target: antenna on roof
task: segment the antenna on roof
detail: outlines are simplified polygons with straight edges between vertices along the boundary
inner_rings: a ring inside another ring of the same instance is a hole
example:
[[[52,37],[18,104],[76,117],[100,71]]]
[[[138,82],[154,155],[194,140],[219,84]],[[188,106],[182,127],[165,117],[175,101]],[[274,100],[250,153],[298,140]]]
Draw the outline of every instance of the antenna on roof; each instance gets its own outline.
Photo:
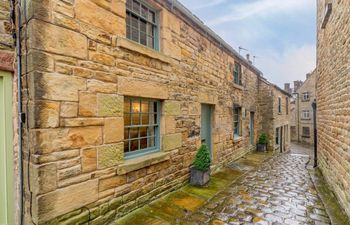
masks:
[[[253,64],[255,64],[256,58],[259,58],[257,56],[253,56]]]
[[[248,51],[248,49],[246,49],[241,46],[239,46],[239,54],[241,53],[241,49],[242,50]]]

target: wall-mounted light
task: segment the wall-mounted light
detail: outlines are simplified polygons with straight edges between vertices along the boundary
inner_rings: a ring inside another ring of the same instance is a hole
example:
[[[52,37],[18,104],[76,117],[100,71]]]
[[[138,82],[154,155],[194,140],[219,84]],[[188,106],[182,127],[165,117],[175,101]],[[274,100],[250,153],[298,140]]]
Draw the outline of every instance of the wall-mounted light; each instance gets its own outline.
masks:
[[[326,26],[329,20],[332,10],[332,3],[327,3],[325,8],[325,12],[322,22],[321,27],[323,30]]]

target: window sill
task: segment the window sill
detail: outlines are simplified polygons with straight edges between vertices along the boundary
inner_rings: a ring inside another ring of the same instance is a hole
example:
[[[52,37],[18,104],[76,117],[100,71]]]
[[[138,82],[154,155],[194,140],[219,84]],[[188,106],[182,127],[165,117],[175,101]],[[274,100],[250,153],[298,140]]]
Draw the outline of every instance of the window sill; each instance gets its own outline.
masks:
[[[243,139],[242,136],[237,136],[235,137],[234,138],[234,142],[238,142],[242,140]]]
[[[118,37],[116,41],[116,46],[119,47],[130,50],[146,56],[160,61],[165,63],[170,64],[171,60],[171,58],[163,54],[162,53],[147,47],[130,40],[126,38]]]
[[[301,102],[310,102],[310,99],[305,100],[303,99],[302,98]]]
[[[160,163],[161,162],[166,161],[170,159],[170,154],[167,152],[158,152],[132,159],[126,160],[121,164],[118,166],[117,173],[119,175],[123,175],[136,170],[156,164]]]
[[[310,136],[304,135],[302,135],[302,138],[310,138]]]
[[[302,118],[299,120],[306,121],[310,121],[312,119],[310,118]]]
[[[244,89],[243,85],[239,85],[235,83],[233,83],[233,87],[241,90],[245,90]]]

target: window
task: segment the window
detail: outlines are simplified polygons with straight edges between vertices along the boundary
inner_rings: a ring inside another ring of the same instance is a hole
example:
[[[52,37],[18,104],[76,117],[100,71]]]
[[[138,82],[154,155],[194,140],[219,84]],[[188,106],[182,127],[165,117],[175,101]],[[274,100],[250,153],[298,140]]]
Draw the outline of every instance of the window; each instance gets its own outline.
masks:
[[[282,101],[281,97],[278,97],[278,113],[282,113],[282,102],[280,101]]]
[[[241,137],[241,124],[240,119],[241,121],[241,107],[234,107],[233,111],[234,111],[233,121],[234,125],[234,137],[235,139]]]
[[[242,69],[240,64],[236,62],[235,61],[234,70],[234,83],[240,85],[242,85]]]
[[[278,145],[279,145],[279,128],[276,128],[275,144]]]
[[[305,137],[309,138],[310,136],[310,128],[308,127],[302,127],[302,136]]]
[[[302,119],[310,119],[310,111],[308,110],[303,110],[302,113]]]
[[[126,158],[137,155],[159,150],[159,115],[160,102],[155,100],[139,98],[135,98],[125,97],[124,104],[124,152]]]
[[[308,92],[306,92],[302,94],[302,101],[309,101],[310,97]]]
[[[154,49],[158,49],[158,37],[157,39],[158,31],[157,12],[142,2],[137,0],[127,0],[126,7],[126,35],[128,39],[132,40],[150,48]]]

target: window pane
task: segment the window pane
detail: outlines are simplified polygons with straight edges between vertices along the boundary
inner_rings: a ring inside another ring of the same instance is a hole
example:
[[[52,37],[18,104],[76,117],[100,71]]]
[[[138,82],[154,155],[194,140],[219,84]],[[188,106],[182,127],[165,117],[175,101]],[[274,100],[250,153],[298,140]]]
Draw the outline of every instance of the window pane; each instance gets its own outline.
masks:
[[[149,36],[147,36],[147,46],[151,48],[154,48],[154,38]]]
[[[134,151],[139,149],[138,146],[138,140],[132,140],[131,142],[130,151]]]
[[[153,25],[149,23],[147,25],[147,34],[152,37],[154,36],[154,31],[153,33],[154,30]]]
[[[157,128],[153,127],[149,127],[148,132],[148,136],[155,136],[155,132],[156,134],[155,129]]]
[[[129,26],[127,26],[126,31],[126,35],[128,39],[131,39],[131,27]]]
[[[139,113],[140,111],[140,101],[138,100],[133,100],[132,103],[132,113]]]
[[[126,8],[131,10],[132,8],[132,0],[127,0],[126,4]]]
[[[124,101],[124,112],[129,113],[130,113],[130,100],[126,98]]]
[[[132,125],[140,125],[140,114],[131,114],[132,120]]]
[[[132,40],[138,42],[139,42],[139,33],[137,29],[132,28],[131,37]]]
[[[147,46],[147,37],[146,33],[142,32],[140,32],[140,44]]]
[[[124,141],[124,152],[128,152],[129,150],[129,141]]]
[[[146,26],[146,21],[145,21],[141,19],[140,22],[140,31],[146,33],[146,29],[147,25]]]
[[[147,18],[148,12],[148,11],[147,7],[146,7],[142,5],[141,12],[141,16],[144,16],[142,17]]]
[[[138,128],[131,128],[130,131],[130,139],[138,138]]]
[[[142,113],[148,113],[149,111],[149,101],[143,101],[141,102],[142,106],[141,109],[142,107]]]
[[[129,129],[131,128],[125,128],[124,131],[124,139],[128,139],[129,135]]]
[[[152,137],[148,138],[148,147],[154,147],[155,145],[155,137]]]
[[[143,138],[145,139],[140,139],[140,149],[144,149],[148,147],[147,144],[147,138]]]
[[[141,127],[140,130],[140,137],[142,138],[143,137],[147,137],[147,127]]]
[[[133,3],[133,11],[139,14],[140,14],[140,3],[134,0]]]
[[[132,17],[131,26],[134,28],[138,29],[139,27],[139,22],[138,17],[137,17],[133,15]]]
[[[124,126],[130,126],[131,124],[131,120],[130,119],[131,115],[128,113],[124,113]]]
[[[148,114],[142,114],[142,125],[146,125],[150,124],[149,116],[151,115]]]
[[[148,19],[154,23],[155,23],[155,13],[153,11],[149,11],[148,15]]]

